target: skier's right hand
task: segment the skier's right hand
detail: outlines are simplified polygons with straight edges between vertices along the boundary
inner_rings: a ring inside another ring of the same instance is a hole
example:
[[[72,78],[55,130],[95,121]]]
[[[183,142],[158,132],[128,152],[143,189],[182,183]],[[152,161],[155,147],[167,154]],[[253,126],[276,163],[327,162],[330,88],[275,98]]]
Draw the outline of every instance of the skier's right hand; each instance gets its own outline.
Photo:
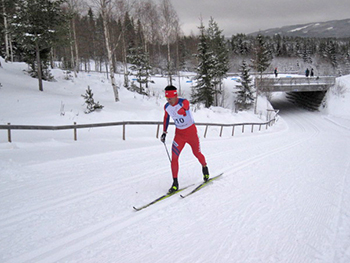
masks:
[[[166,132],[163,132],[162,136],[161,134],[161,140],[160,138],[161,142],[165,143],[166,136]]]
[[[186,116],[186,112],[185,108],[180,108],[177,113],[180,115]]]

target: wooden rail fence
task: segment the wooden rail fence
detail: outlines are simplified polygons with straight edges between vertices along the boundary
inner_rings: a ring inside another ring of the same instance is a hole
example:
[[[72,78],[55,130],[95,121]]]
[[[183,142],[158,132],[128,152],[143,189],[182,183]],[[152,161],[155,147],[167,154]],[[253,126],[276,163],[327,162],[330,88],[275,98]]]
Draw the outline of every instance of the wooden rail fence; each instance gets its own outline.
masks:
[[[10,122],[6,125],[0,125],[0,130],[8,130],[8,142],[12,142],[11,133],[12,130],[49,130],[53,131],[58,130],[73,130],[74,140],[77,141],[77,130],[87,128],[105,127],[112,126],[123,126],[123,140],[126,140],[126,125],[157,125],[156,138],[159,138],[160,127],[164,122],[142,121],[125,121],[123,122],[95,123],[96,124],[77,124],[75,121],[73,125],[50,126],[36,125],[12,125]],[[224,127],[232,127],[232,136],[234,136],[235,128],[241,126],[243,134],[245,130],[245,126],[251,127],[251,131],[253,134],[255,126],[259,127],[259,132],[263,126],[266,126],[266,130],[269,126],[271,126],[276,122],[277,112],[274,118],[264,123],[244,123],[230,124],[208,123],[196,123],[196,126],[206,126],[204,135],[204,139],[206,136],[208,131],[208,127],[212,126],[216,126],[221,127],[220,132],[220,138],[222,135]],[[174,125],[174,123],[170,123],[170,125]]]

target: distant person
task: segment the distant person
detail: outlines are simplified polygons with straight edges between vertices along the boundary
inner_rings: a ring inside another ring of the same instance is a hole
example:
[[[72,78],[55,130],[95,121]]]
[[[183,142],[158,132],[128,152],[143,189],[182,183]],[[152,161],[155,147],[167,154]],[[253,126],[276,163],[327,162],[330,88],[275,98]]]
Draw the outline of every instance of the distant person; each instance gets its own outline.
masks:
[[[309,77],[309,72],[310,74],[308,67],[305,72],[306,77]]]
[[[310,77],[313,77],[314,76],[314,72],[313,68],[311,68]]]
[[[168,102],[164,106],[165,111],[163,125],[163,133],[160,140],[165,144],[165,140],[170,117],[173,119],[176,127],[175,134],[173,141],[172,147],[171,170],[172,170],[173,184],[167,193],[172,193],[179,190],[178,177],[178,172],[179,168],[178,159],[181,152],[186,143],[190,145],[193,153],[202,166],[203,178],[204,181],[208,181],[209,177],[209,173],[205,157],[201,152],[199,139],[196,126],[190,110],[190,105],[188,100],[183,98],[178,98],[176,86],[167,86],[165,89],[165,96]]]
[[[278,73],[277,66],[274,70],[275,77],[278,77]]]

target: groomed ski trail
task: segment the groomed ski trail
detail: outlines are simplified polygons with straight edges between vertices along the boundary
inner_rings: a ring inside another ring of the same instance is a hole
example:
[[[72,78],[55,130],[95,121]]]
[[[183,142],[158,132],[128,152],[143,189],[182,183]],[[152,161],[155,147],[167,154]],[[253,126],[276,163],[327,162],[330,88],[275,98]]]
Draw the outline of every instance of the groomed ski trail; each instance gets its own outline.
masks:
[[[162,145],[152,147],[112,152],[84,157],[33,164],[26,164],[19,168],[15,184],[9,182],[10,190],[2,190],[2,208],[8,207],[0,217],[1,238],[8,243],[0,249],[2,262],[142,262],[168,262],[171,255],[176,255],[176,262],[346,262],[350,257],[348,250],[349,242],[341,230],[350,230],[348,217],[350,185],[349,176],[349,161],[331,157],[340,151],[345,156],[349,156],[350,139],[348,130],[332,124],[320,114],[299,110],[288,104],[280,103],[282,119],[277,127],[286,126],[280,132],[265,133],[249,136],[202,140],[201,144],[211,172],[224,172],[225,176],[210,187],[202,190],[189,198],[177,200],[176,196],[149,208],[141,213],[133,213],[131,206],[149,200],[167,190],[171,182],[169,167]],[[185,148],[180,159],[180,185],[186,185],[201,181],[200,169],[190,150]],[[135,173],[129,173],[131,164]],[[14,169],[8,166],[9,173]]]

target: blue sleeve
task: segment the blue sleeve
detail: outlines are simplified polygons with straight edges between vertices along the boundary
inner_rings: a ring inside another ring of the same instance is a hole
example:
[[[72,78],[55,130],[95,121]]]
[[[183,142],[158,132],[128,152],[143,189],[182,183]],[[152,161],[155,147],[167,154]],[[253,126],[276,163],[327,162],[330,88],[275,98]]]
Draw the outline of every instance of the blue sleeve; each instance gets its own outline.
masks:
[[[170,116],[166,110],[166,109],[169,104],[167,103],[164,107],[165,115],[164,113],[163,124],[163,131],[166,132],[168,128],[170,119]]]

